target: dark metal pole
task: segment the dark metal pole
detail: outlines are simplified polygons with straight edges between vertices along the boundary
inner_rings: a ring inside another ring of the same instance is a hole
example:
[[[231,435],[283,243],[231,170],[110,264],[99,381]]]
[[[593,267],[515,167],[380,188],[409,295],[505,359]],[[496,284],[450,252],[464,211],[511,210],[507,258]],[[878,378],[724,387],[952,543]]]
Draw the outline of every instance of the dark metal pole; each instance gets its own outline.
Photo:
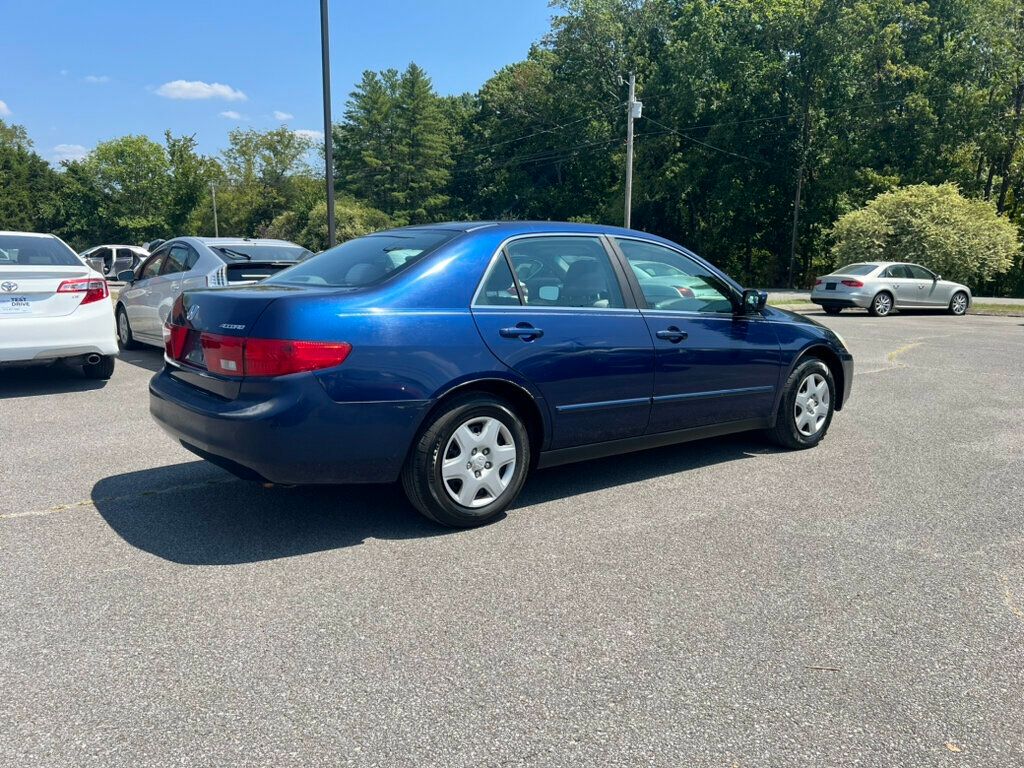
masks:
[[[335,224],[333,148],[330,84],[329,35],[328,12],[328,0],[320,0],[321,21],[322,67],[324,122],[327,208],[328,236],[328,247],[333,247],[335,243]]]

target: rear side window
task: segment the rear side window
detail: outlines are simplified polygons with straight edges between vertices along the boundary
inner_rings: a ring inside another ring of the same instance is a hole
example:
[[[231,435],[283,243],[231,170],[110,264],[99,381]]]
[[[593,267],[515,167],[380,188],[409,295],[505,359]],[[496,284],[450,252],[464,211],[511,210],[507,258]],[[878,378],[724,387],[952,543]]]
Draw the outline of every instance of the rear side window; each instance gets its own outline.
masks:
[[[82,266],[83,262],[70,248],[54,237],[39,237],[19,235],[0,235],[0,266]]]
[[[453,231],[432,230],[400,230],[380,233],[350,240],[278,273],[264,282],[268,283],[299,284],[338,287],[361,287],[377,284],[404,270],[459,234]]]
[[[619,282],[603,244],[599,238],[584,236],[527,237],[511,242],[507,248],[507,254],[523,291],[522,302],[531,307],[624,308],[624,302]]]
[[[475,305],[480,306],[498,306],[521,305],[517,284],[504,252],[494,262],[476,298]]]

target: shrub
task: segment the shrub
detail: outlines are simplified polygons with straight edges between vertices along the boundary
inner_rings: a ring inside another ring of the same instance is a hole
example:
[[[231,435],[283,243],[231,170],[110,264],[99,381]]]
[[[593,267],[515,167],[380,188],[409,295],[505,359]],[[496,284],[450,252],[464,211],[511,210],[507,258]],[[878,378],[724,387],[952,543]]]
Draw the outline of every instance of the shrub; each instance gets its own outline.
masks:
[[[994,206],[986,202],[963,197],[955,185],[947,183],[938,186],[925,184],[910,186],[881,194],[859,209],[843,215],[832,228],[834,243],[832,254],[837,265],[865,261],[905,261],[921,264],[951,280],[976,285],[1008,272],[1021,252],[1017,229],[1010,221],[997,215]]]

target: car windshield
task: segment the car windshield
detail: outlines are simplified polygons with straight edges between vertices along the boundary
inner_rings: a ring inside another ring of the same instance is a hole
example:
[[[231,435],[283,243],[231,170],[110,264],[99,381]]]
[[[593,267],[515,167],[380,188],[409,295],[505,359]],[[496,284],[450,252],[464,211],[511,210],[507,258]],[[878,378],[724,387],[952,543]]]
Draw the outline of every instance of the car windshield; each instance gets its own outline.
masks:
[[[403,270],[457,235],[457,232],[431,229],[390,231],[350,240],[278,273],[263,283],[304,284],[337,287],[361,287],[375,284]]]
[[[0,235],[0,266],[82,266],[82,261],[69,247],[54,237],[46,237],[19,235]]]
[[[855,275],[862,276],[867,275],[879,268],[877,264],[861,264],[853,264],[845,266],[839,269],[834,270],[832,274]]]
[[[238,261],[299,261],[309,257],[312,253],[299,245],[246,243],[210,246],[213,251],[229,262]]]

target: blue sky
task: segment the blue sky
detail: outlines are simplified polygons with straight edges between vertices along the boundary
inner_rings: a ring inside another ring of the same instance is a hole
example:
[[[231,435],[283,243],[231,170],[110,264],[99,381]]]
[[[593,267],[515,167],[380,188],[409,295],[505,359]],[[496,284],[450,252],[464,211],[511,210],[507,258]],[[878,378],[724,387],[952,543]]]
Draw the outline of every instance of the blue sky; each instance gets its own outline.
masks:
[[[213,154],[225,146],[228,130],[239,125],[265,129],[285,124],[296,130],[322,130],[318,0],[221,0],[158,2],[147,0],[0,0],[0,17],[6,30],[0,72],[0,118],[26,126],[38,152],[51,161],[79,155],[100,141],[131,133],[142,133],[161,141],[164,129],[196,135],[201,151]],[[551,11],[546,0],[331,0],[331,44],[334,114],[336,120],[363,69],[404,68],[411,59],[426,69],[441,94],[475,91],[494,71],[525,56],[530,46],[548,30]]]

